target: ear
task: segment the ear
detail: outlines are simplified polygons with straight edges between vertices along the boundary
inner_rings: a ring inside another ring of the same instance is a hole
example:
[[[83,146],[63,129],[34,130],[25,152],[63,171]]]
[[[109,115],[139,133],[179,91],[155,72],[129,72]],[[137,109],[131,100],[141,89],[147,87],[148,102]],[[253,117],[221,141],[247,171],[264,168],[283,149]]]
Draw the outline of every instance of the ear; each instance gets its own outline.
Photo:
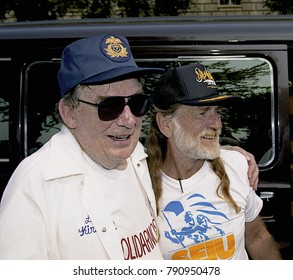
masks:
[[[170,138],[172,137],[173,133],[173,125],[171,120],[169,116],[164,116],[161,112],[157,113],[156,118],[157,124],[161,132],[165,137]]]
[[[76,123],[74,111],[72,108],[65,104],[64,99],[61,99],[58,105],[58,109],[61,117],[63,121],[69,128],[73,129],[76,127]]]

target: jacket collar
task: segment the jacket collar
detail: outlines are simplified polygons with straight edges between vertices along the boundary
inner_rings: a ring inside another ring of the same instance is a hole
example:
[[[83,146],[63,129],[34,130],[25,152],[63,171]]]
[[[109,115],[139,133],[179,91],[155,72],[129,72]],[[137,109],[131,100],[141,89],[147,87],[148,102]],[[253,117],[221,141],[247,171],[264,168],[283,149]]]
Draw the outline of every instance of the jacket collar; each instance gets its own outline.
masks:
[[[50,145],[50,151],[48,161],[48,166],[45,179],[49,180],[75,175],[81,175],[85,173],[84,161],[82,154],[82,150],[79,144],[67,127],[63,125],[60,132],[54,135],[48,144]],[[130,160],[135,164],[139,164],[140,161],[144,160],[147,156],[141,143],[138,143],[133,153],[130,157]]]

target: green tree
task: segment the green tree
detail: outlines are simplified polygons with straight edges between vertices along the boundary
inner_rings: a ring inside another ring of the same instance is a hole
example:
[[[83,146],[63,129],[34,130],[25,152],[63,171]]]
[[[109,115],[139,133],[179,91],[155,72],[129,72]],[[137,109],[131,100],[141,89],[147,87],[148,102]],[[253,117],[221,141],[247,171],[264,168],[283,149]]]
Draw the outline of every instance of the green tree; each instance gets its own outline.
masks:
[[[96,18],[119,17],[130,17],[159,16],[166,15],[175,16],[180,14],[189,8],[190,0],[1,0],[0,9],[0,18],[2,21],[6,19],[6,13],[13,11],[18,22],[19,21],[48,20],[61,18],[68,13],[79,13],[81,18]]]
[[[5,20],[7,12],[14,12],[17,21],[24,21],[45,20],[49,20],[56,19],[65,15],[66,13],[80,11],[81,15],[86,8],[90,6],[93,0],[34,0],[1,0],[0,9],[0,16],[1,20]]]
[[[1,0],[0,9],[0,18],[1,20],[5,19],[5,15],[7,11],[8,12],[10,11],[9,6],[9,5],[11,1],[7,0]]]
[[[190,0],[155,0],[155,9],[154,14],[157,16],[176,16],[180,15],[180,12],[188,9],[190,5]]]
[[[88,1],[86,2],[91,2],[86,5],[86,8],[82,14],[82,17],[85,18],[96,18],[98,17],[103,18],[107,18],[111,16],[111,3],[114,1],[110,0],[94,0],[92,1]]]
[[[291,0],[265,0],[264,2],[264,6],[269,8],[270,10],[274,12],[275,11],[282,15],[291,14],[293,14],[293,1]]]
[[[121,10],[119,14],[119,16],[124,17],[132,17],[149,16],[153,15],[153,13],[150,4],[151,1],[147,0],[118,0],[118,6]]]
[[[22,21],[26,20],[30,21],[39,20],[43,20],[54,19],[55,17],[54,11],[52,5],[52,3],[46,0],[16,0],[18,1],[13,1],[14,6],[13,10],[16,17],[18,21]]]

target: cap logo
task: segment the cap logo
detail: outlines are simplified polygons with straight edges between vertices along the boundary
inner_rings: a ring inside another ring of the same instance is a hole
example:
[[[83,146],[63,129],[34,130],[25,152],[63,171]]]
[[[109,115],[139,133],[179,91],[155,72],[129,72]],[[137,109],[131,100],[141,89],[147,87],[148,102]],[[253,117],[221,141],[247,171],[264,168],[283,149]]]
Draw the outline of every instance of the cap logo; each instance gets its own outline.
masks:
[[[216,88],[216,84],[210,72],[206,69],[205,68],[203,72],[200,68],[195,68],[194,70],[196,77],[196,81],[200,83],[203,82],[207,84],[207,87],[214,88]]]
[[[106,48],[104,48],[106,56],[107,54],[111,59],[115,58],[127,58],[128,52],[126,47],[124,47],[122,42],[119,38],[112,36],[108,38],[107,38],[105,42]]]

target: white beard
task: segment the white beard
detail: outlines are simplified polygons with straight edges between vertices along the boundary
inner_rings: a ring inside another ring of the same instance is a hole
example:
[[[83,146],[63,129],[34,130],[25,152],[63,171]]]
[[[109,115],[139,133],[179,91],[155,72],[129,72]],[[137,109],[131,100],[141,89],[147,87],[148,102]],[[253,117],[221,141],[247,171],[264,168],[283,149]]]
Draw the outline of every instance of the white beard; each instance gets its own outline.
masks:
[[[174,141],[176,146],[178,150],[182,153],[188,158],[196,160],[199,159],[206,159],[211,160],[216,158],[220,156],[220,151],[219,136],[222,130],[212,130],[204,131],[197,136],[198,137],[193,137],[191,132],[185,131],[179,123],[174,119],[173,119],[175,127],[174,135]],[[203,140],[202,141],[203,137],[211,136],[216,138],[210,143],[208,143],[209,140]]]

